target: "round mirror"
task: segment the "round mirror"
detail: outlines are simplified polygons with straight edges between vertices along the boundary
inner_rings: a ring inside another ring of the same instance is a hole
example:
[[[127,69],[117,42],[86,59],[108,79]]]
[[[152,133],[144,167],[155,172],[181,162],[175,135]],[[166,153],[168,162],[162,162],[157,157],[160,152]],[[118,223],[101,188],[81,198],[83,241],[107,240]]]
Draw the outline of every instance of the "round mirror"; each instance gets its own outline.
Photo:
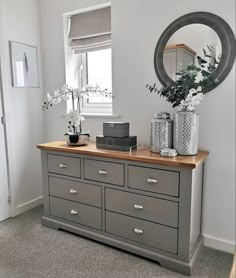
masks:
[[[221,18],[213,14],[204,12],[197,12],[182,16],[169,25],[160,38],[155,49],[154,60],[155,69],[157,76],[164,87],[175,84],[175,82],[178,78],[178,72],[186,69],[190,65],[197,65],[202,61],[208,63],[212,66],[211,78],[214,82],[214,85],[208,90],[210,91],[221,83],[226,77],[230,71],[234,63],[236,48],[236,43],[234,35],[228,24]],[[201,76],[196,77],[200,80]]]

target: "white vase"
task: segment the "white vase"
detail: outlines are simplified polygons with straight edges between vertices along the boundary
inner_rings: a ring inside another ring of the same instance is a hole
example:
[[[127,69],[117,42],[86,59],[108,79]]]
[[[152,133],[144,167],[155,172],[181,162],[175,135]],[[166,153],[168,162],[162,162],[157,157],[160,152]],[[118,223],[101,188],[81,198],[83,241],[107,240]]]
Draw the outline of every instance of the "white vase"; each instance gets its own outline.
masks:
[[[198,153],[199,135],[199,114],[198,114],[194,112],[186,112],[181,111],[174,114],[174,117],[173,141],[174,148],[180,156],[181,155],[195,155]]]

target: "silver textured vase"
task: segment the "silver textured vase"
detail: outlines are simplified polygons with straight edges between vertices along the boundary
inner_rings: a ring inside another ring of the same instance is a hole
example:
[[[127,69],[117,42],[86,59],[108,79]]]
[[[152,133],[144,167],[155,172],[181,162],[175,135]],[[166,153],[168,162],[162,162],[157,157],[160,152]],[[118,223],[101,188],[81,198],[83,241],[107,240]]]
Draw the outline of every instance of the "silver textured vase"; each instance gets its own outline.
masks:
[[[194,112],[182,112],[182,111],[175,114],[174,115],[173,145],[175,150],[176,150],[179,155],[195,155],[198,153],[199,133],[199,114],[198,114]]]
[[[163,112],[154,115],[154,119],[151,122],[151,126],[150,147],[150,151],[153,152],[160,153],[162,149],[168,148],[172,148],[173,142],[173,122],[170,118],[170,114],[168,113]]]

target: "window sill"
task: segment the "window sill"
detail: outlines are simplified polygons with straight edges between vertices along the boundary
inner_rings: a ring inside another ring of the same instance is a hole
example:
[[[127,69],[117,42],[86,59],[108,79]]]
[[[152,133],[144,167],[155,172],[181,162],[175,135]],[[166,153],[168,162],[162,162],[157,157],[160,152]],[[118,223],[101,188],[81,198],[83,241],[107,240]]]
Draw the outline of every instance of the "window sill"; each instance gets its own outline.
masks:
[[[93,113],[83,113],[80,115],[86,118],[120,118],[120,115],[113,114],[109,114]]]
[[[120,115],[113,114],[109,114],[93,113],[81,113],[80,115],[86,118],[120,118]],[[60,116],[65,117],[66,117],[67,114],[64,114]]]

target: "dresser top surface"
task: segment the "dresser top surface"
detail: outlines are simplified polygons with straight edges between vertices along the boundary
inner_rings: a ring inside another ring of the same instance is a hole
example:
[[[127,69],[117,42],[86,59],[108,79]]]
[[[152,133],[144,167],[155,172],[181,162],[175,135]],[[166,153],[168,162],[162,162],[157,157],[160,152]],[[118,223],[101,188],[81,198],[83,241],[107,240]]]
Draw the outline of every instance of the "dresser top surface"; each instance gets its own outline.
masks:
[[[130,152],[109,150],[105,149],[100,149],[96,148],[96,143],[90,143],[86,146],[68,146],[65,141],[55,141],[51,142],[37,145],[38,148],[42,150],[62,152],[77,154],[91,155],[101,157],[121,159],[133,161],[151,163],[163,165],[190,168],[192,169],[195,168],[206,159],[209,153],[206,151],[199,151],[197,155],[193,156],[181,156],[179,155],[175,157],[163,157],[156,153],[150,152],[149,148],[142,149],[138,150],[134,150]]]

